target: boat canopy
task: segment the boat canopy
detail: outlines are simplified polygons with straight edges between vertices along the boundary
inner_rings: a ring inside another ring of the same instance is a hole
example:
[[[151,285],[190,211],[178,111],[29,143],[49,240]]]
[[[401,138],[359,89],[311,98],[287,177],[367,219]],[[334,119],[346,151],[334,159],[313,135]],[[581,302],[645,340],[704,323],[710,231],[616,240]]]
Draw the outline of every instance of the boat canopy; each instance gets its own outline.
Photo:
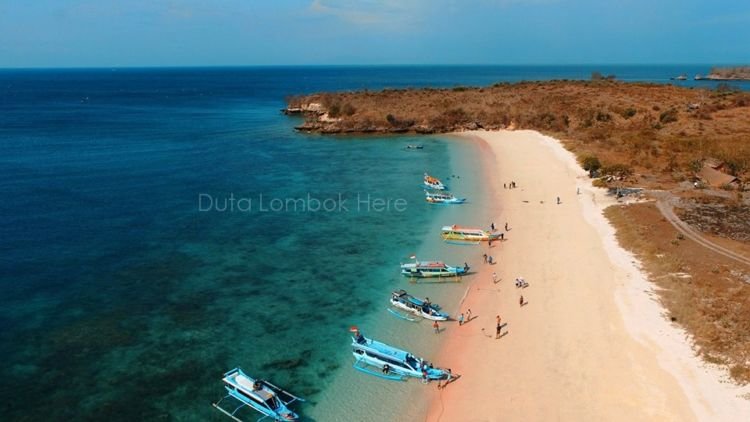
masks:
[[[404,290],[398,290],[393,293],[394,297],[397,297],[405,301],[407,301],[419,307],[421,307],[424,305],[424,301],[421,300],[409,294]]]
[[[428,262],[418,262],[417,265],[418,267],[437,268],[442,268],[446,266],[443,262],[439,261],[430,261]]]
[[[407,361],[410,355],[408,352],[401,350],[380,342],[374,340],[370,340],[369,346],[376,351],[384,355],[392,357],[398,360],[403,362]]]
[[[484,230],[476,228],[463,227],[458,225],[453,225],[449,226],[444,226],[441,231],[454,231],[469,232],[473,232],[484,233]]]

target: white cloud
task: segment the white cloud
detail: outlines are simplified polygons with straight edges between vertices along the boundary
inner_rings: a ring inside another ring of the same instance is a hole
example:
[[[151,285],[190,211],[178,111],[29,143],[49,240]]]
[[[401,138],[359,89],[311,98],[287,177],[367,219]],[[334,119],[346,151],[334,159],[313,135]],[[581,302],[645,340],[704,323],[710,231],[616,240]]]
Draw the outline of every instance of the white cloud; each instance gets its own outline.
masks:
[[[383,25],[408,27],[417,23],[426,21],[426,17],[432,14],[451,14],[466,8],[477,8],[487,9],[511,7],[525,5],[534,5],[554,3],[559,0],[476,0],[472,1],[462,0],[312,0],[309,9],[315,14],[334,16],[346,23],[358,25]]]
[[[415,1],[411,0],[354,0],[350,1],[342,0],[313,0],[310,6],[311,11],[318,14],[334,16],[345,22],[356,25],[376,25],[403,26],[420,19],[420,13],[429,2],[419,0]]]

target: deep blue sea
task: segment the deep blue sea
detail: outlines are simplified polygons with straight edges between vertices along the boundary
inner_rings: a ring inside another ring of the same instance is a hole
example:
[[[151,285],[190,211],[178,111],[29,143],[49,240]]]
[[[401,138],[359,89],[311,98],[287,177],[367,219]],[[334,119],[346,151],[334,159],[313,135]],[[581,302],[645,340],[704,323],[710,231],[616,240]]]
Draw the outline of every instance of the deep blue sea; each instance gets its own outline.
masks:
[[[425,169],[440,177],[450,177],[455,146],[438,137],[324,137],[293,132],[300,120],[280,114],[286,96],[317,91],[430,86],[487,85],[495,82],[540,79],[587,79],[594,70],[626,80],[666,82],[671,75],[706,73],[709,66],[322,67],[50,70],[0,70],[0,357],[0,420],[221,420],[209,404],[222,396],[221,373],[238,365],[309,398],[301,413],[319,420],[350,420],[325,407],[325,391],[338,373],[351,370],[346,328],[383,311],[383,299],[399,283],[397,263],[419,248],[439,212],[427,209],[419,186]],[[423,152],[404,151],[405,144],[424,143]],[[332,400],[354,401],[353,395]],[[686,81],[689,86],[709,83]]]

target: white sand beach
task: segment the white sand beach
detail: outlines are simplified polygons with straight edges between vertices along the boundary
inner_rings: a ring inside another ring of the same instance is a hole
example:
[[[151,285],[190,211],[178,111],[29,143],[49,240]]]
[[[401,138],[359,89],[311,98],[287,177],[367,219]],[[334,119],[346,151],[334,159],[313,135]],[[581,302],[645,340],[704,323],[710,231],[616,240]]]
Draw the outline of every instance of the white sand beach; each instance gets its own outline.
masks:
[[[709,367],[696,358],[684,333],[661,315],[663,311],[634,258],[618,246],[612,229],[600,211],[613,201],[601,189],[593,188],[585,173],[557,140],[532,131],[474,132],[457,134],[489,145],[497,163],[494,169],[487,169],[487,179],[493,181],[500,212],[494,220],[499,229],[509,223],[506,241],[491,249],[499,264],[483,266],[468,287],[461,311],[471,308],[474,319],[450,331],[437,361],[463,376],[442,390],[432,389],[428,421],[490,421],[673,420],[742,420],[750,415],[749,390],[727,382],[721,370]],[[496,314],[507,324],[502,337],[495,340]],[[514,286],[514,278],[521,276],[531,285],[521,290]],[[512,180],[518,185],[514,190],[502,188]],[[500,277],[498,284],[492,281],[492,271]],[[528,304],[519,307],[520,294]]]

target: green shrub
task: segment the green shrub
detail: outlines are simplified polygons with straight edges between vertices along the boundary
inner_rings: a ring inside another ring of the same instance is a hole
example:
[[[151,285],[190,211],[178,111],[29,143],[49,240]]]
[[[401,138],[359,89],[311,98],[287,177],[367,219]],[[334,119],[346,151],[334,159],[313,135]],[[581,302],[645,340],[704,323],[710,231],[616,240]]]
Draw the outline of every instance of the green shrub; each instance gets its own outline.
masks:
[[[335,103],[328,108],[328,113],[329,117],[336,118],[340,116],[341,112],[341,107],[339,103]]]
[[[342,110],[343,114],[347,116],[351,116],[356,113],[356,108],[349,103],[347,103],[343,106]]]
[[[602,167],[601,172],[603,175],[607,175],[619,177],[625,177],[629,176],[633,174],[633,168],[626,164],[614,164],[608,166]]]
[[[676,109],[672,108],[661,113],[659,119],[659,120],[662,124],[666,124],[677,121],[678,119],[678,113]]]
[[[637,114],[637,110],[631,107],[630,107],[626,109],[622,112],[622,114],[623,118],[628,119],[633,117]]]
[[[599,170],[601,168],[601,164],[597,156],[589,155],[591,156],[584,156],[581,160],[581,164],[584,170],[591,172]]]

